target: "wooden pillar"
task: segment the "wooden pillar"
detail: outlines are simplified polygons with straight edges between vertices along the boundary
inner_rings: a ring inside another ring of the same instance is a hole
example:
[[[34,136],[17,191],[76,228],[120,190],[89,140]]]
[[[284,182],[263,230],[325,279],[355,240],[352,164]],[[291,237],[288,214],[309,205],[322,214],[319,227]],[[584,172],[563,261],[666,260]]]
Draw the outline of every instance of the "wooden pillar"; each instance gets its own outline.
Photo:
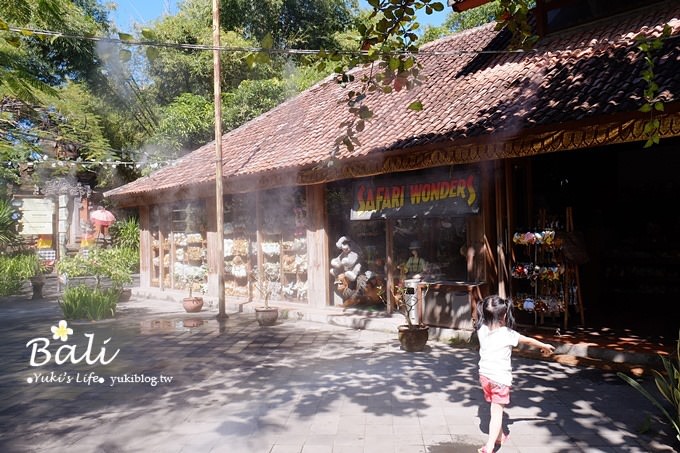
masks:
[[[496,233],[496,252],[498,259],[497,263],[498,281],[498,296],[505,298],[510,296],[509,289],[509,281],[507,271],[508,265],[506,255],[506,246],[505,235],[507,227],[506,222],[504,222],[506,212],[504,208],[505,201],[504,192],[504,171],[505,161],[495,161],[494,173],[495,205]]]
[[[149,205],[141,205],[139,209],[140,239],[139,249],[140,257],[140,287],[147,288],[151,286],[153,260],[152,247],[152,234],[150,230],[150,212]]]
[[[391,314],[395,305],[394,297],[393,293],[395,282],[394,274],[396,270],[396,266],[394,260],[394,220],[389,217],[386,221],[386,248],[385,252],[386,260],[386,272],[387,276],[386,281],[386,286],[384,296],[387,301],[387,305],[386,310],[388,314]]]
[[[330,305],[331,293],[329,243],[326,225],[327,216],[325,198],[325,184],[308,185],[306,194],[307,204],[307,236],[306,234],[308,261],[308,297],[310,306],[323,307]]]
[[[211,297],[219,297],[219,281],[218,279],[219,265],[218,236],[216,230],[217,221],[216,216],[216,202],[214,198],[210,198],[205,201],[204,206],[205,210],[207,230],[206,232],[207,262],[207,295]]]

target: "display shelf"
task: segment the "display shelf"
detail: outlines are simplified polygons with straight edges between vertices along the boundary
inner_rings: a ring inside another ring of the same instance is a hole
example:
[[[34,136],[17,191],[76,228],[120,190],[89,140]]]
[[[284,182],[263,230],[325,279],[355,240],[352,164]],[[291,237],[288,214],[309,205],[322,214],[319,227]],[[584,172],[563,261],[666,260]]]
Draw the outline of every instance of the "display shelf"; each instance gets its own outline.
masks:
[[[518,232],[513,236],[514,260],[511,272],[512,280],[512,302],[520,320],[527,317],[523,313],[533,316],[534,325],[545,323],[545,317],[556,318],[561,318],[567,309],[567,300],[565,296],[565,266],[562,258],[561,247],[561,241],[557,238],[554,230],[547,229],[533,232]]]
[[[305,238],[296,238],[282,241],[281,245],[282,289],[283,296],[288,299],[302,300],[306,300],[307,290],[307,251]]]
[[[249,276],[252,268],[252,254],[256,250],[255,246],[256,242],[254,238],[255,226],[252,219],[251,208],[254,204],[252,197],[231,195],[224,198],[224,240],[223,244],[224,264],[224,279],[225,295],[239,297],[245,297],[249,298],[251,293]]]

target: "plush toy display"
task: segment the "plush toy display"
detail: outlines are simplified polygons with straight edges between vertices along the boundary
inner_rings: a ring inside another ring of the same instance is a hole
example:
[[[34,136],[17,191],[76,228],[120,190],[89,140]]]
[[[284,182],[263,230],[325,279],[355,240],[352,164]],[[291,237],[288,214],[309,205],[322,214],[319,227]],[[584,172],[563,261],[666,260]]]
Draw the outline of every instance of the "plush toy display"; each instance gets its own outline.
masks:
[[[343,273],[345,277],[349,282],[355,282],[361,271],[361,265],[359,262],[359,256],[351,247],[351,240],[345,236],[342,236],[336,243],[336,247],[342,251],[336,258],[331,259],[331,273],[336,279]]]

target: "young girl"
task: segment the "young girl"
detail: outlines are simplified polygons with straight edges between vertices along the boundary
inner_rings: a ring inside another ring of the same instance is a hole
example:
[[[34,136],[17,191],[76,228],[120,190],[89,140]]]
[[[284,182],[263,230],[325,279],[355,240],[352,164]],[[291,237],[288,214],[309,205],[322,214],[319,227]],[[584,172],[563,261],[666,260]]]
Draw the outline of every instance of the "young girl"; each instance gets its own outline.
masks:
[[[496,295],[492,295],[485,298],[477,307],[477,330],[480,346],[480,356],[479,367],[480,381],[484,394],[485,400],[490,403],[490,417],[487,442],[484,446],[478,449],[478,453],[493,453],[495,445],[503,444],[505,437],[502,430],[502,423],[504,408],[509,402],[512,379],[511,356],[513,347],[523,344],[540,349],[545,355],[554,352],[554,346],[542,342],[534,338],[523,335],[514,330],[514,321],[510,302]]]

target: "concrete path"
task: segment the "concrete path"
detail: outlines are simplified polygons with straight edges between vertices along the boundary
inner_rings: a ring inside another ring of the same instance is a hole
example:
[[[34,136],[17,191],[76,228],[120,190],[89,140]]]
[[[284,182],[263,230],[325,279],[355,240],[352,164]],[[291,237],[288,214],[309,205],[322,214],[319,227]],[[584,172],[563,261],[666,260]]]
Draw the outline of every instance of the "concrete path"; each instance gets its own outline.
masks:
[[[484,442],[489,410],[477,383],[476,350],[431,340],[423,353],[402,352],[394,332],[355,329],[290,317],[271,327],[259,327],[252,313],[232,313],[225,323],[217,323],[214,309],[195,314],[184,313],[180,303],[135,297],[129,302],[121,303],[116,320],[67,323],[73,330],[67,341],[53,340],[51,329],[63,318],[55,298],[39,301],[18,298],[1,300],[3,341],[0,350],[3,365],[0,374],[0,452],[78,452],[373,453],[450,452],[473,453]],[[644,452],[671,452],[680,447],[670,428],[647,400],[613,373],[515,357],[516,383],[506,418],[511,440],[498,451],[503,453]],[[653,383],[645,380],[646,387],[656,395]]]

